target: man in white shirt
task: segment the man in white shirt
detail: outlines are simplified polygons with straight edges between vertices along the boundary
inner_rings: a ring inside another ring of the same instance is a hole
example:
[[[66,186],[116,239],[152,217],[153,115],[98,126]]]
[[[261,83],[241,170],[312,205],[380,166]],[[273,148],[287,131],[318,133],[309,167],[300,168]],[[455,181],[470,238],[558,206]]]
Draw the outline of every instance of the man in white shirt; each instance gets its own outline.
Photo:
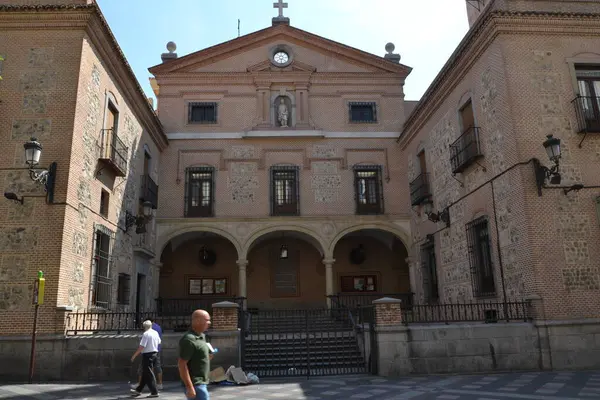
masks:
[[[148,320],[143,322],[144,333],[143,334],[138,348],[131,358],[132,363],[138,355],[142,353],[142,378],[137,388],[131,389],[132,397],[139,397],[146,384],[151,392],[148,398],[159,397],[156,385],[156,378],[154,374],[154,368],[158,352],[159,345],[161,344],[161,339],[157,331],[152,329],[152,322]]]

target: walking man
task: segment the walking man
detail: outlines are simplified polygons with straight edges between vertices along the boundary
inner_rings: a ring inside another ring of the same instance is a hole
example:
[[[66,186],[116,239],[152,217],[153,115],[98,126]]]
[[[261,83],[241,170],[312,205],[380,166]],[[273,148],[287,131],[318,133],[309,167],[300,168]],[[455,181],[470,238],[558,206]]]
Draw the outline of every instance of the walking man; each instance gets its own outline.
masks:
[[[152,329],[152,322],[146,319],[143,323],[144,332],[141,339],[140,344],[136,351],[131,358],[132,363],[138,355],[142,353],[142,378],[137,388],[131,389],[132,397],[136,397],[140,396],[142,391],[147,384],[150,390],[150,395],[147,397],[159,397],[156,385],[156,378],[154,374],[154,368],[161,339],[158,333]]]
[[[213,356],[209,351],[204,333],[209,327],[211,322],[209,313],[203,310],[197,310],[193,312],[191,322],[191,329],[179,340],[179,349],[178,368],[181,380],[184,386],[187,399],[194,400],[209,400],[209,395],[207,389],[207,384],[209,383],[210,361]]]
[[[158,352],[156,356],[156,360],[154,366],[154,370],[157,382],[157,388],[159,391],[163,389],[162,373],[161,352],[161,343],[158,346]],[[157,332],[162,342],[162,329],[159,324],[153,321],[151,317],[148,317],[147,320],[152,322],[152,329]],[[141,383],[142,379],[143,367],[143,363],[140,363],[137,372],[138,376],[138,380],[137,384],[134,384],[130,387],[133,389],[137,388]]]

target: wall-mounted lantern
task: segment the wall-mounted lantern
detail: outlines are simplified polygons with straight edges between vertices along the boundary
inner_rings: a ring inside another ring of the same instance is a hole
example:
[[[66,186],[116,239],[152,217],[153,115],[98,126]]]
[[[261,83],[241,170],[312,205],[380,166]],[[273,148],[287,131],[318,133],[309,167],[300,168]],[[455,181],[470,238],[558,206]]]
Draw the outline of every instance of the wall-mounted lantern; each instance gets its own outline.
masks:
[[[444,222],[448,226],[450,226],[450,217],[449,210],[450,209],[446,208],[440,212],[433,212],[433,202],[429,201],[424,204],[424,211],[430,221],[436,223],[440,221]]]
[[[125,233],[134,225],[136,225],[136,233],[141,234],[146,233],[146,224],[152,220],[152,202],[147,201],[142,204],[143,212],[141,216],[136,216],[127,211],[125,217]]]
[[[43,186],[47,194],[47,203],[53,203],[54,187],[57,165],[56,161],[51,163],[48,169],[35,169],[35,167],[39,165],[42,151],[42,146],[34,136],[29,141],[24,144],[25,154],[25,161],[29,168],[30,178],[35,182]]]
[[[537,189],[538,189],[538,196],[542,196],[542,189],[548,179],[550,184],[557,185],[561,183],[561,177],[559,169],[559,161],[561,157],[561,139],[555,138],[550,134],[543,143],[543,145],[550,160],[554,165],[549,168],[540,164],[538,160],[534,160],[534,165]]]

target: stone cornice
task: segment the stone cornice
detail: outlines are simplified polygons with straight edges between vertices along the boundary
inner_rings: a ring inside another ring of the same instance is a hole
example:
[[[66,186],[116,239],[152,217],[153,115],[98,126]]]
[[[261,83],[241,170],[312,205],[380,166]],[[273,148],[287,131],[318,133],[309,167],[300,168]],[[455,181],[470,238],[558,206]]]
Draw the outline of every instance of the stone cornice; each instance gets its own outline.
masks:
[[[157,75],[185,70],[198,65],[217,61],[225,56],[229,57],[241,51],[246,51],[259,43],[275,39],[285,38],[302,43],[338,58],[346,59],[354,63],[358,63],[378,70],[407,76],[412,69],[402,64],[395,64],[383,58],[333,41],[287,25],[277,25],[210,47],[174,60],[151,67],[150,72]]]
[[[412,139],[423,127],[451,92],[470,71],[472,66],[495,39],[500,34],[507,35],[524,34],[597,36],[600,28],[600,14],[553,13],[535,12],[515,12],[494,10],[484,15],[465,37],[427,90],[407,120],[399,139],[402,149],[405,149]],[[571,23],[565,24],[566,20]]]
[[[81,29],[85,31],[97,51],[102,61],[107,67],[131,107],[133,112],[161,151],[167,147],[168,141],[161,124],[153,109],[149,105],[145,95],[100,10],[96,4],[90,5],[66,5],[60,6],[54,5],[32,6],[0,6],[0,30],[17,29],[50,29],[54,30]]]

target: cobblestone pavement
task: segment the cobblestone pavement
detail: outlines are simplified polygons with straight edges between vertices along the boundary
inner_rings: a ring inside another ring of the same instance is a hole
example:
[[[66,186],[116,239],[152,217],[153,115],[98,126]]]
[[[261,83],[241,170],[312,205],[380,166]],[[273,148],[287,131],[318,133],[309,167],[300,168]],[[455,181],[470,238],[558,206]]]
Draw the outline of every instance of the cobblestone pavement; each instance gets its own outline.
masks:
[[[590,372],[520,373],[490,375],[408,377],[397,379],[388,379],[372,376],[319,377],[309,379],[275,379],[263,380],[259,385],[241,386],[211,386],[211,400],[341,400],[363,399],[384,400],[400,399],[463,400],[508,400],[512,399],[541,400],[600,399],[600,371]],[[129,389],[127,384],[111,383],[107,384],[58,384],[36,385],[0,385],[0,400],[27,400],[31,399],[58,400],[110,400],[130,398],[128,393]],[[166,400],[185,399],[179,383],[167,383],[159,397]]]

